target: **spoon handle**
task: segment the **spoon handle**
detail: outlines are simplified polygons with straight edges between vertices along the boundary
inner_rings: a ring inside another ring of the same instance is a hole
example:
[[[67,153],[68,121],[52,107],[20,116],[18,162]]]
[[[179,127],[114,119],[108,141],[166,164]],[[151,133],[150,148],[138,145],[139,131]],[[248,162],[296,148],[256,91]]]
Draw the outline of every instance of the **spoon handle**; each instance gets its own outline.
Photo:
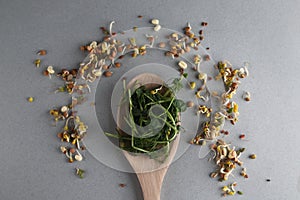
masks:
[[[137,176],[139,180],[143,193],[144,200],[160,200],[160,197],[161,189],[164,177],[167,171],[168,166],[163,168],[152,172],[142,173],[138,173]]]

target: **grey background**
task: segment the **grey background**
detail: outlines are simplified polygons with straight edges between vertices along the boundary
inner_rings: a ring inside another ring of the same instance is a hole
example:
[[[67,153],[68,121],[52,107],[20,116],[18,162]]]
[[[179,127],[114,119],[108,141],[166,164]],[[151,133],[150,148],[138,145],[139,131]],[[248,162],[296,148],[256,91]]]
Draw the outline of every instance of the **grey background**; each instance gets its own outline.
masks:
[[[236,196],[232,199],[300,199],[300,194],[299,119],[299,85],[300,17],[300,0],[288,0],[262,1],[256,0],[246,1],[211,1],[172,0],[150,1],[146,0],[134,1],[118,1],[100,0],[82,1],[76,0],[58,1],[30,0],[26,1],[16,0],[5,1],[1,0],[0,5],[0,117],[1,128],[0,133],[0,200],[79,199],[142,199],[142,194],[135,175],[118,172],[98,162],[86,151],[86,160],[80,164],[68,164],[58,150],[60,144],[56,137],[57,128],[51,127],[47,110],[55,105],[61,105],[70,98],[61,94],[56,95],[52,94],[57,81],[50,81],[41,75],[41,69],[35,69],[32,63],[36,57],[35,53],[37,49],[46,48],[49,53],[43,60],[43,65],[52,64],[58,67],[75,67],[84,57],[77,47],[87,42],[100,38],[99,26],[107,25],[112,19],[117,21],[115,28],[120,31],[135,26],[146,26],[151,18],[159,18],[163,26],[179,31],[188,21],[195,25],[203,21],[209,21],[204,46],[209,46],[211,54],[215,60],[227,59],[237,66],[241,66],[245,60],[251,63],[249,78],[243,82],[239,95],[244,90],[250,90],[254,99],[249,103],[241,102],[240,121],[235,127],[228,126],[233,135],[228,139],[238,146],[245,146],[248,150],[245,155],[255,152],[259,157],[255,160],[244,159],[250,177],[246,181],[237,176],[231,180],[238,180],[238,188],[244,192],[243,197]],[[199,147],[192,147],[176,162],[170,168],[164,182],[161,199],[220,199],[220,188],[223,184],[209,178],[208,174],[213,170],[213,165],[205,160],[198,160]],[[75,166],[79,166],[87,170],[86,178],[81,180],[73,175]],[[248,141],[241,142],[237,138],[240,132],[246,132]],[[26,101],[27,96],[33,96],[37,99],[31,104]],[[119,188],[118,183],[128,184],[125,188]],[[144,15],[143,20],[137,19],[137,15]],[[268,177],[272,182],[265,182]]]

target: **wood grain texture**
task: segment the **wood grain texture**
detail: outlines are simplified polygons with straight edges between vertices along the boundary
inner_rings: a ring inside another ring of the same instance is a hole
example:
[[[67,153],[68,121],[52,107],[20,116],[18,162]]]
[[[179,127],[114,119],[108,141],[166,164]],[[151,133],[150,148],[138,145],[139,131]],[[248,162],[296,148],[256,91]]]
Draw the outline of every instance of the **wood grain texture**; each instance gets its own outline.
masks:
[[[171,163],[176,153],[180,138],[180,134],[178,134],[176,138],[170,145],[169,155],[164,160],[164,162],[160,162],[154,159],[149,158],[149,156],[142,154],[133,154],[124,150],[123,153],[137,175],[139,181],[142,189],[144,200],[160,200],[161,186],[162,188],[163,181],[169,166]],[[126,87],[130,88],[135,84],[146,85],[147,87],[151,87],[164,84],[160,77],[154,74],[144,73],[146,74],[141,74],[132,79]],[[121,113],[122,108],[120,108],[118,115],[122,117]],[[118,126],[121,122],[118,116]]]
[[[165,175],[175,155],[180,139],[180,134],[178,134],[175,140],[172,142],[170,150],[169,155],[166,160],[162,163],[148,157],[144,155],[133,155],[125,151],[123,151],[126,158],[131,165],[133,169],[136,173],[141,186],[143,192],[144,200],[160,200],[160,195],[161,189]]]

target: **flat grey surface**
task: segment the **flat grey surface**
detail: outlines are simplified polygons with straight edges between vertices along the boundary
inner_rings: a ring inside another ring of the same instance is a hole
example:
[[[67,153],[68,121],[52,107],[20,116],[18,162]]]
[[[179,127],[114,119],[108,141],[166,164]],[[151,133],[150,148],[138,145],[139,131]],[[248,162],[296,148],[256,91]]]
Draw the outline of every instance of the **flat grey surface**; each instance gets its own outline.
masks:
[[[227,126],[234,135],[228,139],[237,146],[246,146],[248,154],[255,152],[259,157],[255,160],[244,159],[249,173],[249,180],[244,180],[238,177],[230,179],[238,181],[239,187],[244,193],[242,197],[237,195],[232,199],[256,199],[275,200],[285,199],[294,200],[300,198],[300,162],[299,105],[300,27],[300,1],[294,0],[258,1],[260,0],[209,1],[173,0],[147,1],[94,0],[86,1],[75,0],[57,1],[33,0],[23,1],[12,0],[8,1],[0,0],[0,7],[0,127],[0,200],[76,199],[101,200],[111,199],[115,200],[142,199],[141,190],[135,175],[119,172],[100,163],[86,151],[85,161],[79,164],[68,164],[58,150],[60,144],[55,134],[60,129],[52,127],[47,113],[49,108],[66,103],[70,97],[60,94],[54,96],[53,91],[56,81],[50,81],[41,75],[41,69],[35,69],[32,63],[36,56],[36,50],[44,48],[50,53],[42,60],[44,65],[51,64],[57,67],[75,67],[84,57],[77,47],[89,41],[100,39],[99,26],[108,25],[111,20],[116,20],[116,30],[125,30],[135,26],[146,26],[151,18],[159,18],[163,26],[180,31],[187,21],[195,25],[207,20],[210,24],[206,29],[206,39],[203,45],[211,48],[210,52],[215,60],[229,59],[235,66],[241,66],[245,60],[251,63],[250,76],[242,84],[240,92],[247,89],[252,93],[253,99],[250,103],[241,102],[240,121],[235,127]],[[164,182],[161,196],[161,200],[204,199],[220,199],[220,183],[209,178],[208,174],[213,170],[213,165],[205,160],[198,160],[199,147],[192,147],[178,160],[170,168]],[[77,165],[87,170],[86,178],[81,180],[73,175],[74,169]],[[237,138],[240,132],[246,132],[248,141],[240,142]],[[27,96],[34,96],[36,100],[33,104],[26,101]],[[119,188],[118,183],[125,183],[127,187]],[[137,15],[144,15],[143,20],[137,19]],[[272,182],[265,182],[268,177]]]

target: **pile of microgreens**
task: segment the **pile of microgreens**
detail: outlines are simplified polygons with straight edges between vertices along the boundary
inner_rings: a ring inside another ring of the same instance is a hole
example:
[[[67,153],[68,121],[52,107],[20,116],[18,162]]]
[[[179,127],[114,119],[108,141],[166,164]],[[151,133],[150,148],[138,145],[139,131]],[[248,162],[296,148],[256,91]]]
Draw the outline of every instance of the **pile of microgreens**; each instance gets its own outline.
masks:
[[[204,103],[200,105],[195,105],[191,102],[186,102],[188,107],[197,109],[196,114],[202,115],[208,119],[201,125],[199,125],[199,132],[189,143],[203,146],[207,140],[213,142],[211,149],[215,154],[213,158],[217,167],[216,171],[211,174],[211,178],[219,176],[220,181],[227,180],[237,165],[244,165],[239,159],[245,148],[238,149],[232,148],[224,140],[218,139],[221,134],[225,135],[229,132],[222,129],[225,121],[227,120],[234,125],[239,119],[238,104],[232,100],[240,84],[240,80],[248,76],[248,71],[246,66],[239,69],[233,69],[232,65],[227,61],[217,63],[215,67],[218,73],[214,80],[224,81],[225,91],[220,94],[214,91],[209,91],[206,83],[211,79],[200,70],[200,63],[210,60],[210,55],[204,55],[194,54],[192,61],[188,63],[181,59],[181,56],[194,50],[198,50],[204,37],[203,30],[208,25],[206,21],[201,23],[202,28],[197,32],[194,31],[189,23],[183,28],[183,35],[175,32],[167,36],[166,42],[156,42],[156,37],[150,34],[145,35],[148,41],[146,44],[137,45],[136,38],[128,38],[128,41],[117,40],[116,36],[124,32],[117,33],[112,31],[113,21],[110,25],[108,29],[101,27],[104,36],[100,42],[93,41],[88,45],[81,46],[80,49],[88,54],[87,58],[77,68],[70,70],[62,69],[57,74],[52,66],[48,66],[43,74],[50,78],[55,74],[63,80],[64,85],[56,89],[56,92],[65,92],[72,95],[72,103],[67,105],[51,109],[50,114],[53,118],[55,122],[62,121],[64,122],[63,130],[58,134],[59,139],[66,144],[60,147],[61,151],[65,154],[69,162],[82,161],[83,157],[80,152],[86,148],[81,143],[87,132],[88,127],[80,118],[73,109],[77,105],[85,102],[85,94],[91,92],[89,85],[101,77],[111,77],[122,65],[122,57],[129,56],[133,58],[140,56],[146,55],[148,49],[155,48],[165,49],[165,56],[174,59],[180,59],[177,66],[181,77],[187,77],[186,69],[190,67],[197,73],[197,76],[202,85],[200,88],[196,88],[196,82],[189,82],[190,89],[195,91],[195,96]],[[147,125],[148,119],[144,120],[144,114],[139,113],[143,108],[146,112],[150,111],[147,105],[163,101],[162,105],[165,105],[169,113],[166,124],[160,134],[152,137],[159,137],[157,138],[146,138],[140,139],[121,133],[108,135],[119,138],[121,147],[129,151],[150,153],[153,150],[159,149],[164,144],[169,144],[170,141],[174,140],[179,131],[178,116],[184,109],[183,103],[176,99],[175,95],[172,91],[167,89],[164,93],[159,93],[159,88],[149,89],[142,87],[136,90],[134,94],[130,97],[131,123],[129,119],[128,121],[131,126],[135,123],[142,125]],[[211,98],[219,99],[220,105],[219,112],[205,105]],[[223,187],[224,195],[234,195],[236,183],[231,184]],[[153,18],[152,22],[154,32],[159,32],[161,28],[159,20]],[[76,168],[76,174],[83,179],[84,176],[84,170]],[[250,92],[245,92],[242,98],[246,101],[250,101]],[[41,59],[36,59],[34,63],[36,67],[40,67],[42,62]],[[40,50],[37,54],[42,57],[47,54],[47,50]],[[240,173],[243,177],[248,178],[245,167]],[[137,26],[132,29],[138,31]],[[243,194],[239,190],[237,194]],[[255,158],[255,154],[250,157]],[[138,109],[140,105],[142,109]]]
[[[163,160],[168,156],[170,143],[176,139],[176,137],[180,130],[180,113],[185,111],[187,107],[185,102],[179,99],[178,100],[174,94],[184,87],[181,82],[184,76],[182,74],[181,78],[175,78],[170,86],[163,85],[159,85],[155,87],[149,88],[145,85],[140,86],[132,93],[131,89],[126,89],[126,84],[124,79],[124,89],[126,92],[125,102],[129,102],[129,116],[125,120],[131,131],[129,134],[117,127],[118,134],[104,133],[108,136],[120,139],[119,140],[119,146],[123,149],[130,152],[147,154],[152,158],[160,158],[158,161]],[[155,105],[159,105],[163,107],[163,112],[156,114],[150,111]],[[142,137],[136,137],[141,134],[137,127],[144,127],[151,124],[151,125],[146,131],[142,133]],[[166,118],[163,117],[164,114]]]

